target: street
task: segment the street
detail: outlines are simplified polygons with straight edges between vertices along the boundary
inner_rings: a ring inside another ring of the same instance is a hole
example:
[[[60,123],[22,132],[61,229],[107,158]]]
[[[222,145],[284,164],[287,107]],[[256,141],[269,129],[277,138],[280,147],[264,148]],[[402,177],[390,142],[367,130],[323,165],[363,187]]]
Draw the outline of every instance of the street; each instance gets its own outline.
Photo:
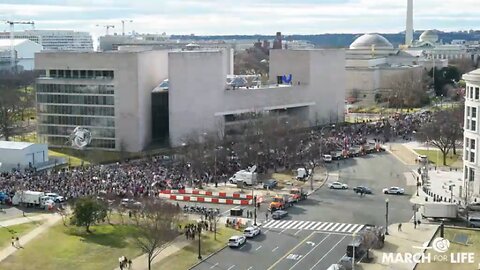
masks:
[[[366,223],[381,226],[386,226],[386,199],[388,198],[388,223],[409,222],[413,214],[412,207],[409,200],[415,190],[415,186],[408,186],[404,174],[411,169],[400,163],[395,157],[387,153],[381,153],[327,164],[330,172],[328,183],[311,195],[307,200],[303,201],[288,209],[289,215],[280,221],[273,220],[265,221],[265,208],[259,215],[259,219],[263,222],[262,229],[262,234],[253,239],[249,239],[245,245],[238,249],[225,248],[192,269],[225,269],[229,270],[240,269],[325,269],[337,262],[345,253],[346,246],[351,242],[353,233],[360,231]],[[397,186],[405,188],[406,195],[387,195],[382,193],[382,189],[391,186]],[[374,193],[363,196],[355,194],[351,189],[359,184],[371,188]],[[334,181],[338,181],[350,185],[348,190],[335,190],[329,189],[327,184]]]

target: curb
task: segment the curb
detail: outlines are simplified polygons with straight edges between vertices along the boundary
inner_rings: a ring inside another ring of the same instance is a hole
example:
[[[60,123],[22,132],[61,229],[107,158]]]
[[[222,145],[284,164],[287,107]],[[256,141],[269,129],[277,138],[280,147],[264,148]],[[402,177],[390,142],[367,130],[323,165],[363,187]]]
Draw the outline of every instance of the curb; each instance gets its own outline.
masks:
[[[326,175],[325,179],[321,185],[308,192],[307,191],[307,196],[309,196],[315,192],[319,189],[323,187],[328,180],[329,176],[329,173],[327,168],[325,175]]]
[[[437,229],[436,229],[434,234],[433,234],[431,239],[429,241],[427,247],[431,245],[433,241],[436,237],[439,232],[440,228],[440,226],[437,226]],[[415,270],[417,267],[419,263],[416,263],[412,269],[413,270]],[[425,254],[425,252],[427,249],[428,248],[424,248],[422,253]]]
[[[218,253],[228,247],[228,245],[225,245],[225,246],[221,248],[216,251],[213,252],[205,257],[204,257],[198,262],[194,265],[187,269],[189,269],[190,270],[196,267],[214,255]]]

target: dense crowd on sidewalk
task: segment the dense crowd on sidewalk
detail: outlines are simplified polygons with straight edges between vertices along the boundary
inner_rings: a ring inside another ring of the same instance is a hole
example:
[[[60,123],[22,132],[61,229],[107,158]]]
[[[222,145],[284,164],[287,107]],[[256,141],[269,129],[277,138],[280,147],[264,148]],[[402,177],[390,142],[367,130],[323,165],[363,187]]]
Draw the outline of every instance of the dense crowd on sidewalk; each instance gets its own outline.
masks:
[[[95,165],[83,167],[38,172],[34,170],[18,171],[0,174],[0,190],[8,193],[12,193],[17,190],[29,190],[51,192],[55,192],[68,198],[73,198],[88,195],[98,195],[103,193],[114,194],[124,197],[156,196],[161,189],[175,189],[207,183],[224,184],[236,171],[246,168],[254,163],[244,164],[234,157],[234,152],[228,158],[216,160],[215,173],[213,167],[205,167],[200,171],[192,171],[188,162],[176,160],[167,163],[162,156],[158,156],[106,165]],[[343,147],[354,144],[362,144],[369,140],[373,140],[377,142],[385,142],[394,138],[411,139],[414,133],[422,123],[430,120],[430,114],[421,114],[397,115],[382,121],[374,122],[365,122],[348,125],[329,126],[327,130],[323,127],[322,131],[314,130],[305,135],[305,139],[300,141],[304,144],[310,140],[324,140],[326,147],[323,152],[332,151],[336,148]],[[267,159],[256,160],[258,170],[263,171],[288,167],[287,162],[293,160],[284,158],[287,153],[285,148],[271,150]],[[300,158],[296,156],[292,159]]]

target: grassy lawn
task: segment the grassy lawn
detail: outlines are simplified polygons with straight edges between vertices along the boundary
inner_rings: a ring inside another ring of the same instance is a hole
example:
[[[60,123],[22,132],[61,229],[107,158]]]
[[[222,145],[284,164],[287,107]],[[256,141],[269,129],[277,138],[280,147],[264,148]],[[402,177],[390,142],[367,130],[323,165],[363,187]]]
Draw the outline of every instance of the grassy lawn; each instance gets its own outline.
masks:
[[[32,223],[27,223],[6,227],[4,227],[0,228],[0,248],[3,248],[9,245],[10,245],[10,241],[12,236],[19,237],[29,232],[35,228],[41,225],[41,222],[30,222]]]
[[[438,150],[431,150],[415,149],[414,151],[421,155],[425,155],[429,158],[429,163],[436,164],[440,166],[443,166],[443,158],[442,153]],[[447,156],[446,162],[447,166],[452,166],[452,164],[459,160],[460,156],[460,149],[457,149],[457,153],[458,154],[454,155],[452,150]]]
[[[160,261],[152,266],[152,269],[157,270],[162,270],[166,269],[173,270],[183,270],[188,269],[192,266],[198,262],[198,241],[192,241],[192,243],[183,249]],[[214,233],[210,232],[206,233],[207,234],[202,233],[202,240],[201,244],[203,257],[216,251],[222,248],[227,244],[227,240],[233,235],[241,233],[231,228],[222,228],[217,231],[217,240],[214,240]]]
[[[450,246],[448,252],[441,255],[446,254],[450,257],[449,253],[466,252],[473,252],[475,255],[475,264],[452,264],[448,262],[433,261],[435,256],[437,253],[433,251],[429,251],[432,255],[432,262],[429,264],[419,264],[415,270],[468,270],[477,269],[478,265],[480,262],[480,231],[476,230],[467,230],[447,228],[445,230],[445,238],[450,240]],[[466,246],[462,244],[454,243],[453,241],[455,234],[464,234],[468,236],[468,245]]]
[[[18,269],[26,270],[31,269],[63,269],[96,270],[113,269],[118,266],[118,257],[123,255],[130,259],[141,255],[141,251],[137,248],[129,237],[134,231],[134,227],[130,226],[114,225],[100,225],[91,227],[93,234],[86,233],[83,228],[69,227],[65,227],[61,222],[23,247],[24,249],[19,250],[0,264],[0,269],[9,269],[13,270]]]

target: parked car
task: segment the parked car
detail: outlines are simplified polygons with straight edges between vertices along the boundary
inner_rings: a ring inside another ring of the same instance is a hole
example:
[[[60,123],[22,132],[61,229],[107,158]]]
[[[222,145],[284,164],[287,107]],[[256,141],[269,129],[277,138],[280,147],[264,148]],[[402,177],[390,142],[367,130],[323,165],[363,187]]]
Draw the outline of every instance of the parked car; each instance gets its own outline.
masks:
[[[348,189],[348,185],[340,182],[331,182],[333,183],[329,183],[328,187],[331,189]]]
[[[428,159],[429,158],[425,155],[419,155],[416,157],[416,161],[420,163],[426,163]]]
[[[260,228],[256,226],[251,226],[253,227],[247,227],[244,231],[244,236],[248,238],[251,238],[256,236],[260,234],[261,232]]]
[[[272,189],[276,187],[277,187],[278,183],[277,180],[273,179],[269,179],[269,180],[264,181],[263,186],[264,189]]]
[[[243,235],[237,235],[229,238],[228,242],[228,246],[233,247],[239,247],[246,243],[246,237]]]
[[[480,217],[469,217],[469,226],[473,228],[480,228]]]
[[[44,195],[51,197],[54,202],[59,203],[65,202],[65,198],[64,197],[59,195],[56,193],[47,193]]]
[[[272,218],[273,219],[281,219],[287,216],[288,214],[288,212],[283,210],[278,210],[274,212],[273,211]]]
[[[326,163],[331,163],[333,159],[332,155],[325,154],[324,156],[323,154],[323,161]]]
[[[469,211],[480,211],[480,203],[471,203],[473,204],[469,204],[467,208],[468,208]]]
[[[356,194],[357,193],[372,194],[372,190],[369,188],[365,186],[356,186],[358,187],[354,187],[353,190]]]
[[[383,191],[384,194],[392,194],[401,195],[405,194],[405,192],[403,188],[397,187],[391,187],[387,188],[384,188]]]

